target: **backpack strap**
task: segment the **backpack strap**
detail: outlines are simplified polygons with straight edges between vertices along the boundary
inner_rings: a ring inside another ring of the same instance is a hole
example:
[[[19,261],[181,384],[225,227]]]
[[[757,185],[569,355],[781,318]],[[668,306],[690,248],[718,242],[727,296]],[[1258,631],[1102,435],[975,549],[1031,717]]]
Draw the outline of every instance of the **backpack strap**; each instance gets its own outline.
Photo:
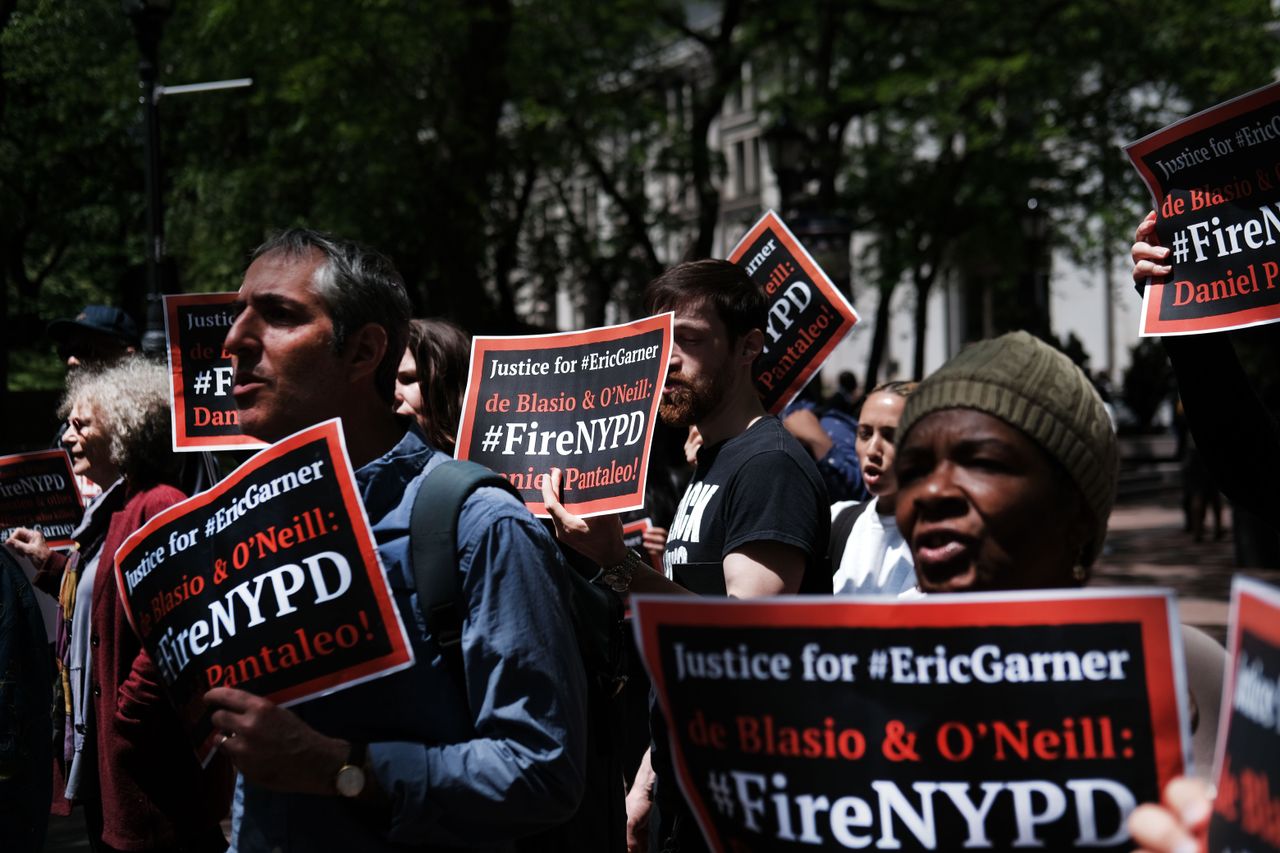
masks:
[[[432,468],[422,479],[411,511],[410,534],[411,556],[420,609],[428,629],[460,684],[464,684],[460,647],[463,615],[458,603],[458,587],[456,578],[458,518],[465,500],[479,488],[489,486],[503,489],[522,501],[520,495],[506,479],[477,463],[460,460],[449,460]]]
[[[852,504],[840,510],[832,521],[829,543],[829,553],[832,576],[838,570],[856,521],[867,509],[872,502],[868,500]]]

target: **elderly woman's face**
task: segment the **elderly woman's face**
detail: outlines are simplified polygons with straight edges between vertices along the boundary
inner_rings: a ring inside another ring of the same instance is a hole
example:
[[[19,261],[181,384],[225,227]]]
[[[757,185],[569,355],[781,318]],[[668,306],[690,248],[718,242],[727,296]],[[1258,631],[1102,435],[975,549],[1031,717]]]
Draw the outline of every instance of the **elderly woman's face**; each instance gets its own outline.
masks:
[[[948,409],[931,414],[917,422],[897,449],[897,523],[913,554],[920,588],[927,592],[1023,589],[1069,586],[1089,532],[1088,516],[1078,491],[1041,448],[1019,430],[990,415],[970,409]]]
[[[75,401],[68,418],[68,427],[61,440],[70,455],[74,473],[85,477],[104,488],[110,485],[120,475],[117,466],[111,461],[107,434],[95,410],[81,401]]]

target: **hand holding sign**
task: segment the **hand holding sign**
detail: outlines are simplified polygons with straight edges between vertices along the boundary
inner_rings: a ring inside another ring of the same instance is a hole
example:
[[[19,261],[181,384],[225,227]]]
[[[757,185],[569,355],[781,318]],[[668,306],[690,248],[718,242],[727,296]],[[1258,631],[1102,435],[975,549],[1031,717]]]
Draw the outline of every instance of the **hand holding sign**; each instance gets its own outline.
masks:
[[[278,705],[298,702],[411,666],[414,658],[377,555],[347,456],[339,422],[334,419],[294,434],[253,457],[215,487],[165,511],[127,539],[116,556],[116,574],[127,616],[156,665],[202,759],[208,757],[220,738],[202,698],[211,687],[249,689]],[[263,730],[277,733],[288,726],[261,703],[230,703],[236,708],[277,722]]]
[[[1161,243],[1169,247],[1167,272],[1148,274],[1168,277],[1143,290],[1142,336],[1192,334],[1238,328],[1280,320],[1280,250],[1275,249],[1280,226],[1280,84],[1272,84],[1179,121],[1125,147],[1125,151],[1149,188],[1158,216],[1155,221]],[[1135,251],[1136,261],[1157,260],[1146,253],[1140,259]]]
[[[1196,778],[1178,777],[1164,787],[1161,805],[1147,804],[1138,807],[1130,817],[1129,826],[1134,842],[1140,846],[1138,853],[1192,853],[1204,850],[1212,806],[1211,791],[1207,784]]]
[[[560,501],[563,479],[561,468],[552,468],[549,475],[542,478],[541,490],[543,503],[553,522],[557,538],[598,565],[605,566],[621,563],[626,554],[620,517],[613,514],[584,518],[568,511]]]
[[[16,528],[4,543],[30,560],[33,566],[39,567],[43,565],[50,555],[51,551],[44,536],[39,531],[25,528]]]
[[[333,794],[333,779],[337,769],[345,762],[351,746],[348,742],[320,734],[292,712],[266,699],[239,689],[218,687],[205,693],[205,701],[213,710],[211,722],[222,735],[215,748],[227,755],[250,783],[272,790],[328,796]]]
[[[1134,263],[1133,277],[1140,290],[1149,279],[1167,275],[1173,268],[1167,264],[1170,249],[1159,244],[1159,237],[1155,230],[1156,217],[1155,212],[1151,210],[1137,227],[1135,234],[1135,242],[1130,252]]]
[[[541,500],[544,482],[554,460],[562,466],[562,485],[555,490],[564,506],[581,517],[642,508],[652,434],[671,349],[672,314],[663,314],[626,324],[570,333],[498,338],[474,337],[468,384],[458,431],[457,458],[479,462],[494,470],[520,490],[531,512],[545,517],[548,513]]]

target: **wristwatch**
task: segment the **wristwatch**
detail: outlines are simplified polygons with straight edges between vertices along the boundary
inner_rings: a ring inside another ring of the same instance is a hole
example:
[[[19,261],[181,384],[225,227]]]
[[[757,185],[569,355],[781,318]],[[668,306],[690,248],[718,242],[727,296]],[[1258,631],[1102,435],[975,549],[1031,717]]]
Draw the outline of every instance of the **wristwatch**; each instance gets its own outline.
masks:
[[[601,578],[606,585],[617,594],[625,594],[629,590],[635,571],[644,569],[646,564],[641,556],[631,549],[627,549],[624,559],[620,562],[603,568]]]
[[[366,783],[364,767],[367,745],[359,742],[352,742],[347,760],[338,770],[334,778],[334,785],[338,793],[343,797],[352,798],[358,797],[363,791]]]

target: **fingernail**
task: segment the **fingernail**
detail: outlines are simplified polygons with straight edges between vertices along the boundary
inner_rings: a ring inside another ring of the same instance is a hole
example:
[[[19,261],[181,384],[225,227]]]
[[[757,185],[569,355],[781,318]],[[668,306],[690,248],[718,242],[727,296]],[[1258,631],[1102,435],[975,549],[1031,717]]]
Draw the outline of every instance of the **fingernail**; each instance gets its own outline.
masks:
[[[1167,247],[1160,247],[1158,254],[1162,257],[1166,257],[1169,255],[1170,249]]]
[[[1197,800],[1187,805],[1181,812],[1182,822],[1187,826],[1195,826],[1208,818],[1211,810],[1211,805],[1209,801],[1205,800]],[[1186,842],[1192,844],[1191,851],[1195,851],[1195,845],[1191,842]]]
[[[1171,272],[1171,266],[1161,266],[1156,268],[1157,274],[1163,275]]]

